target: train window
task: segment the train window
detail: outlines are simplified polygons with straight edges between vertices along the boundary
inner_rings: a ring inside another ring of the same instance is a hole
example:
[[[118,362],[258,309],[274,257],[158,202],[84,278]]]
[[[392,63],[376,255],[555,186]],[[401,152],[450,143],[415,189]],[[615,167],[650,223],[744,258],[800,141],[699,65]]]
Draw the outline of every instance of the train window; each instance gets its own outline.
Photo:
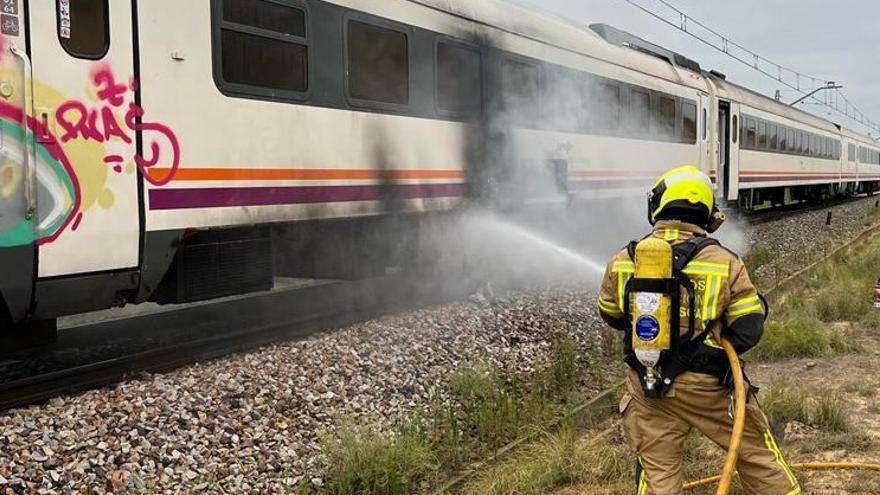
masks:
[[[708,126],[708,122],[707,109],[703,107],[702,112],[702,139],[705,141],[708,137],[707,132]]]
[[[306,22],[305,11],[294,6],[261,0],[224,0],[219,2],[221,15],[220,33],[219,76],[226,85],[231,85],[234,91],[250,92],[275,97],[306,92],[308,88],[308,46],[306,40]]]
[[[648,135],[650,131],[650,107],[650,94],[646,92],[637,90],[633,90],[631,94],[631,124],[634,130],[637,135]]]
[[[658,99],[655,117],[656,117],[656,128],[659,134],[658,138],[662,140],[666,140],[674,137],[675,131],[676,106],[673,98],[661,95]]]
[[[787,138],[787,128],[780,126],[778,133],[778,150],[782,152],[787,151],[787,145],[788,147]]]
[[[409,104],[409,56],[408,37],[405,32],[356,20],[348,20],[347,55],[348,89],[351,98],[380,103],[404,105]]]
[[[438,111],[460,115],[480,115],[482,103],[481,55],[478,49],[462,45],[438,41],[436,55],[437,105]]]
[[[743,144],[746,149],[756,149],[756,144],[757,140],[756,138],[757,132],[756,130],[757,128],[755,119],[751,118],[746,118],[746,138]]]
[[[778,146],[778,128],[776,124],[769,124],[768,138],[769,148],[771,150],[777,150]]]
[[[59,14],[59,20],[57,26],[57,34],[61,45],[66,52],[74,57],[88,59],[102,59],[109,49],[110,40],[109,31],[108,0],[80,0],[72,2],[63,0],[57,0],[56,10]]]
[[[577,72],[553,66],[545,66],[541,72],[541,109],[544,128],[573,133],[580,132],[584,121],[591,116],[591,112],[584,112],[583,93],[583,83]]]
[[[757,148],[763,150],[767,149],[767,124],[763,121],[758,121],[758,137]]]
[[[789,128],[787,131],[787,148],[786,146],[787,151],[792,153],[796,152],[795,135],[796,134],[794,129]]]
[[[306,20],[305,11],[285,5],[264,0],[223,0],[223,17],[224,21],[274,32],[287,34],[301,38],[306,38]]]
[[[682,133],[682,141],[689,144],[692,144],[696,142],[697,134],[697,108],[695,104],[691,102],[685,101],[682,104],[682,118],[683,122]]]
[[[850,162],[854,162],[856,161],[856,157],[855,146],[853,143],[849,143],[848,146],[847,151],[848,161]]]
[[[738,124],[738,116],[734,115],[732,119],[732,125],[733,133],[732,131],[733,139],[733,143],[737,143],[737,137],[742,131]]]
[[[811,146],[810,150],[813,157],[817,157],[820,156],[820,152],[819,137],[815,135],[811,134],[810,136]]]
[[[600,128],[610,131],[616,131],[620,125],[620,111],[621,107],[620,98],[620,87],[610,84],[604,83],[600,83],[598,87],[598,98],[601,120]]]
[[[536,120],[538,113],[538,99],[539,79],[538,68],[534,65],[510,59],[505,59],[502,65],[502,91],[505,110],[516,120],[521,122],[532,123]]]

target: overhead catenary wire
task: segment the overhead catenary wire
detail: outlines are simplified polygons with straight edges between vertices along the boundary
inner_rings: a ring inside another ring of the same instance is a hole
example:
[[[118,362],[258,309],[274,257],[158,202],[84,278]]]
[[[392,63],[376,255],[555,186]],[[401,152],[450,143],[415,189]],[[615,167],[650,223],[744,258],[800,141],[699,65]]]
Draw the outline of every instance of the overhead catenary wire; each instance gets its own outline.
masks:
[[[766,58],[736,42],[678,9],[666,0],[655,0],[671,11],[669,15],[665,15],[650,8],[637,0],[621,0],[672,27],[717,50],[756,71],[803,95],[819,87],[827,85],[830,81],[795,70]],[[815,103],[826,107],[876,132],[880,132],[880,124],[869,118],[838,89],[834,89],[833,93],[825,91],[822,99],[816,95],[809,98]],[[690,26],[696,26],[705,33],[700,33]]]

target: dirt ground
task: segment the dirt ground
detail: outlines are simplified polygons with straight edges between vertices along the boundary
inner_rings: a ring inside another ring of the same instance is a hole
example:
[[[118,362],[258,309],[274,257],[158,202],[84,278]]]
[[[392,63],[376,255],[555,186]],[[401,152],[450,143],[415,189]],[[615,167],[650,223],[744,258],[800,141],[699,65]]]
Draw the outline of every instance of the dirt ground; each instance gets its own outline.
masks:
[[[773,381],[783,377],[803,388],[809,400],[820,397],[833,397],[835,403],[843,402],[843,409],[847,414],[849,425],[844,431],[833,431],[789,421],[779,441],[790,465],[803,462],[855,462],[880,463],[880,328],[853,328],[848,324],[833,325],[840,331],[863,344],[864,349],[858,353],[819,358],[785,360],[767,363],[752,363],[747,365],[748,374],[756,385],[765,389],[758,397],[766,396],[766,390]],[[805,494],[826,495],[880,495],[880,473],[868,471],[796,471]],[[719,473],[723,462],[723,453],[716,447],[703,440],[694,439],[695,446],[686,460],[686,472],[690,479]],[[634,486],[627,483],[615,483],[613,487],[592,485],[569,486],[557,491],[554,495],[594,494],[627,495],[635,493]],[[714,493],[715,486],[689,491],[698,495]],[[611,443],[622,441],[622,435],[618,432],[612,434]],[[589,433],[582,441],[585,446],[594,441]],[[736,487],[731,494],[746,494]]]

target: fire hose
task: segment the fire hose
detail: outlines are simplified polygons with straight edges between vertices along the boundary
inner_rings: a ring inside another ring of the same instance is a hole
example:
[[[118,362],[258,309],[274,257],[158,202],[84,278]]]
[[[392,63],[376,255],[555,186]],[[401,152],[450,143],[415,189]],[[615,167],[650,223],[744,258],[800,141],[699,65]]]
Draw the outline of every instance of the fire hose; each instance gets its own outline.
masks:
[[[746,414],[746,389],[741,366],[738,356],[733,346],[725,338],[721,343],[729,360],[734,383],[735,411],[731,440],[723,470],[720,475],[688,483],[684,487],[685,491],[718,482],[717,495],[728,495],[735,474],[735,470],[745,424]],[[791,468],[806,470],[859,470],[880,471],[880,464],[841,462],[810,462],[793,464]]]

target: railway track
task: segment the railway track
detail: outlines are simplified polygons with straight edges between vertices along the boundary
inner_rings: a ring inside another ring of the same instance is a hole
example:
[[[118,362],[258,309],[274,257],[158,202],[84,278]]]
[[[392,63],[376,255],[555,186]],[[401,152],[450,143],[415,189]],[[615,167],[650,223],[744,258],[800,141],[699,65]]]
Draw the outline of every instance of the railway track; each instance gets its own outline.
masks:
[[[426,286],[424,278],[395,275],[358,281],[327,281],[250,296],[194,305],[156,313],[82,325],[60,331],[58,342],[44,347],[0,353],[0,411],[42,402],[58,396],[114,384],[141,373],[156,373],[283,341],[305,337],[323,331],[421,306],[464,298],[467,294],[465,288]],[[819,205],[796,205],[752,214],[745,218],[749,224],[767,223],[784,217],[832,207],[865,199],[857,197]]]
[[[743,217],[748,223],[754,225],[772,222],[785,216],[806,213],[819,210],[829,209],[834,207],[867,199],[863,196],[856,197],[848,197],[829,202],[818,204],[799,203],[785,206],[756,211]]]
[[[165,312],[79,326],[61,331],[57,342],[49,346],[20,350],[0,355],[0,411],[42,402],[58,396],[114,384],[141,373],[164,372],[190,364],[287,340],[304,337],[334,328],[379,317],[430,303],[438,303],[464,297],[464,289],[428,287],[412,278],[400,275],[356,281],[329,282],[253,296],[177,309]]]

